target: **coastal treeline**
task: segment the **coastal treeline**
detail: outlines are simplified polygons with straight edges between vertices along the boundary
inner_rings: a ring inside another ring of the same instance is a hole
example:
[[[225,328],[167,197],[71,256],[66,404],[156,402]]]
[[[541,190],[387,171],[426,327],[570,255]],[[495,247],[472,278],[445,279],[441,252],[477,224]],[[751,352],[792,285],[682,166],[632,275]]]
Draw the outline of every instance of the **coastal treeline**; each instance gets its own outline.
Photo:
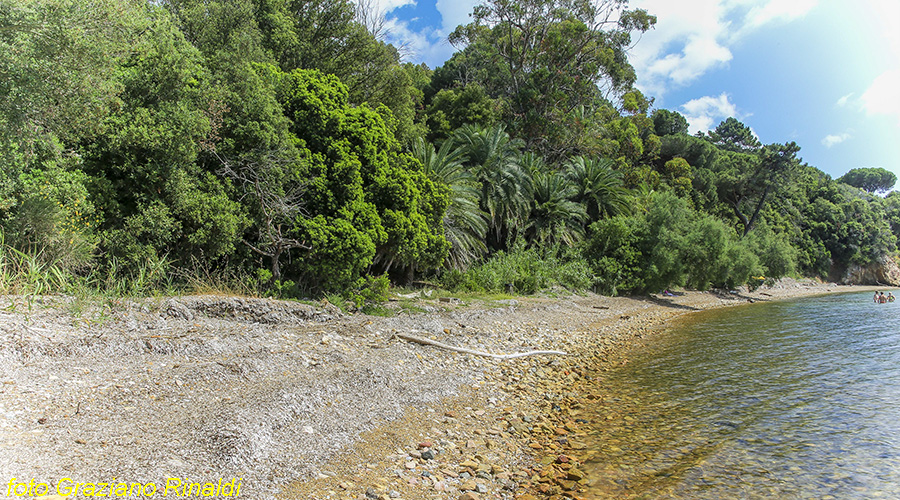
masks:
[[[76,285],[136,294],[205,284],[288,298],[333,292],[362,294],[423,280],[458,289],[529,292],[555,285],[618,294],[684,286],[698,289],[745,284],[754,276],[839,276],[848,268],[894,257],[900,227],[900,195],[881,196],[897,179],[885,169],[855,168],[837,181],[802,160],[797,143],[761,144],[748,126],[731,117],[707,133],[690,135],[683,115],[658,107],[637,89],[626,51],[657,19],[618,0],[489,0],[449,36],[457,51],[438,69],[403,62],[403,48],[386,43],[386,22],[370,3],[345,0],[36,0],[0,3],[0,290],[65,291]]]

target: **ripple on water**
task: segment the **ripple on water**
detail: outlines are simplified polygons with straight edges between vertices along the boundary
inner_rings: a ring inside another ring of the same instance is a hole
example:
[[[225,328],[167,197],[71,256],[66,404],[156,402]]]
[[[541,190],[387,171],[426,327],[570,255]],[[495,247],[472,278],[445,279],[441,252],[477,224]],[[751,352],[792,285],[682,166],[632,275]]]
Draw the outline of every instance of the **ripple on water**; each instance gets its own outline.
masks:
[[[598,381],[609,396],[593,402],[592,458],[585,464],[592,477],[592,498],[669,498],[673,499],[770,498],[900,498],[900,303],[872,305],[869,293],[838,295],[703,312],[692,315],[655,339],[652,345],[630,356],[630,363]]]

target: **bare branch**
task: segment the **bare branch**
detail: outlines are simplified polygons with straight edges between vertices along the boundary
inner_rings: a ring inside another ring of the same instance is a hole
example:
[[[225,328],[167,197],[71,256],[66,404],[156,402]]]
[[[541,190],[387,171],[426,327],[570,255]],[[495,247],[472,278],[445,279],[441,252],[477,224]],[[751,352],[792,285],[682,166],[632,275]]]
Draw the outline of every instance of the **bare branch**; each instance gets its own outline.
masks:
[[[280,280],[280,258],[283,252],[294,249],[313,250],[306,242],[284,235],[283,225],[291,226],[296,216],[306,216],[302,199],[306,184],[293,177],[291,173],[296,167],[297,158],[282,149],[256,150],[233,161],[212,151],[221,164],[218,173],[237,182],[242,187],[245,196],[250,195],[256,199],[261,216],[259,222],[259,242],[255,245],[246,240],[242,240],[250,249],[259,254],[270,258],[272,262],[272,280]]]

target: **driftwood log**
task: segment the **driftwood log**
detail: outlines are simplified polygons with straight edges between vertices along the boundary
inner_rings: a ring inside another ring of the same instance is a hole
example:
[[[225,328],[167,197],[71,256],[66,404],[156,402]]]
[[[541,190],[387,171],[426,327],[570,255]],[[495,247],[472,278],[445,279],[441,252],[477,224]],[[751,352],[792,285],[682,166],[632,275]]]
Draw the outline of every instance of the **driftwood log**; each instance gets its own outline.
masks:
[[[465,348],[453,346],[440,342],[408,334],[400,333],[395,333],[398,338],[423,345],[427,345],[456,352],[465,353],[474,355],[499,359],[510,359],[535,355],[569,355],[565,352],[549,350],[536,350],[518,353],[506,354],[497,354]]]

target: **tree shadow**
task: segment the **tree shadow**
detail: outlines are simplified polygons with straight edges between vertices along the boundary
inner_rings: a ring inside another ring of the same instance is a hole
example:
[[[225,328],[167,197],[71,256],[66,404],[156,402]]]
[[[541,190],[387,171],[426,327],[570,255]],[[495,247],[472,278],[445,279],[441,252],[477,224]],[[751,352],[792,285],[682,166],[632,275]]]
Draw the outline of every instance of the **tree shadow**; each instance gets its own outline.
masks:
[[[658,297],[651,295],[650,296],[634,297],[637,299],[643,301],[650,302],[656,305],[677,309],[691,311],[698,311],[703,310],[696,307],[675,303],[671,298],[665,297]],[[679,296],[684,293],[672,292],[672,296]]]
[[[743,301],[751,303],[760,302],[765,302],[774,300],[770,298],[758,297],[751,297],[740,292],[721,289],[713,289],[709,292],[723,300],[730,300]],[[772,298],[771,294],[760,291],[758,295],[764,295]]]

